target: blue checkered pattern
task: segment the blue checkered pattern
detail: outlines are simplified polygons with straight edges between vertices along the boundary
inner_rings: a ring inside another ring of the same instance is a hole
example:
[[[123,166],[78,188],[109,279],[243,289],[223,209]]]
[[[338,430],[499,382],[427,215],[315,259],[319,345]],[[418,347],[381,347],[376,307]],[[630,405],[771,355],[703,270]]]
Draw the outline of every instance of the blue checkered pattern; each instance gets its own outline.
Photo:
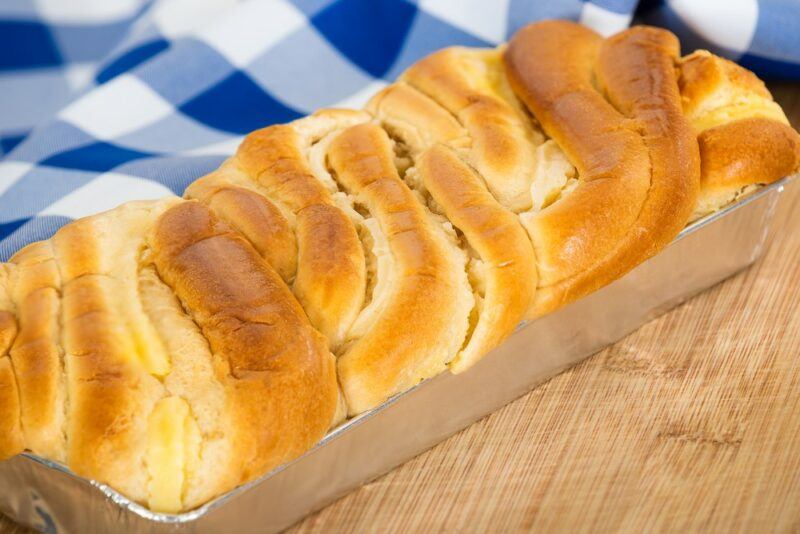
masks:
[[[123,201],[181,194],[186,185],[216,167],[233,152],[245,133],[272,123],[288,121],[325,106],[358,106],[420,57],[446,45],[491,46],[503,41],[521,26],[533,20],[558,17],[578,20],[607,35],[629,26],[636,10],[645,21],[671,27],[685,40],[686,50],[699,45],[732,57],[763,74],[800,78],[800,17],[800,4],[790,0],[678,0],[640,3],[633,0],[248,0],[4,0],[0,4],[0,154],[6,154],[0,162],[0,261],[31,241],[49,237],[58,227],[75,218],[114,207]]]

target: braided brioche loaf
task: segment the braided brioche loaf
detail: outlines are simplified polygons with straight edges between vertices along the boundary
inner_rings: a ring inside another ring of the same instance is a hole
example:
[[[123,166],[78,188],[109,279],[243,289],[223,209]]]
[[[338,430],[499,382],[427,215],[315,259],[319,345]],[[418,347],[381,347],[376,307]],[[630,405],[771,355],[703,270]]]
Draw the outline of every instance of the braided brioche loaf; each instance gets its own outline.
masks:
[[[189,186],[183,199],[137,202],[68,224],[47,241],[28,245],[0,269],[0,459],[26,450],[67,464],[75,473],[104,482],[157,511],[186,511],[303,453],[346,415],[358,414],[446,368],[461,373],[499,343],[524,319],[547,313],[612,281],[664,247],[692,219],[716,210],[752,188],[794,172],[800,160],[800,139],[762,83],[746,70],[704,51],[680,59],[677,40],[667,31],[639,26],[605,40],[590,30],[566,21],[531,24],[498,50],[446,49],[421,60],[373,98],[364,111],[324,110],[294,122],[253,132],[223,166]]]

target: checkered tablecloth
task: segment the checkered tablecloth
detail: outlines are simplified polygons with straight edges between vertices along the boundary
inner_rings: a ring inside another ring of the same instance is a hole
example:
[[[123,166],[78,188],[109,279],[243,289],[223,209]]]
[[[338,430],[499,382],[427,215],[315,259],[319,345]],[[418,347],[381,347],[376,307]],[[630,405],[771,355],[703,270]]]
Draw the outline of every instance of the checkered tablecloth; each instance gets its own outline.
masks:
[[[187,184],[218,166],[233,151],[245,133],[272,123],[288,121],[325,106],[358,106],[418,58],[446,45],[491,46],[507,39],[516,29],[533,20],[558,17],[578,20],[607,35],[628,26],[634,17],[671,28],[682,38],[685,52],[699,46],[733,58],[767,77],[800,78],[800,3],[796,0],[672,0],[665,2],[617,0],[236,0],[0,0],[0,155],[0,222],[0,261],[27,243],[47,237],[69,220],[116,206],[123,201],[181,194]]]

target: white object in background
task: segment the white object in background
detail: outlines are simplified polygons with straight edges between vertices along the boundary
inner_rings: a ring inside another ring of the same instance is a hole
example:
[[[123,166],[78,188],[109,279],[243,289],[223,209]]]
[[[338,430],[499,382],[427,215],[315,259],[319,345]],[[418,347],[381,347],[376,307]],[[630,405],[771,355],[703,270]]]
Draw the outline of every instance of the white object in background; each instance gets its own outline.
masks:
[[[594,30],[605,37],[607,37],[625,29],[629,26],[632,19],[632,14],[622,14],[611,11],[590,2],[586,2],[583,6],[579,19],[580,23]]]
[[[100,1],[94,0],[36,0],[35,4],[37,13],[46,21],[53,21],[57,23],[96,23],[111,22],[133,16],[145,3],[141,0],[104,0]]]
[[[244,67],[261,55],[263,51],[277,43],[293,32],[305,26],[307,21],[304,14],[284,0],[275,0],[270,2],[246,2],[217,21],[217,23],[202,32],[202,40],[209,44],[235,66]]]
[[[28,163],[6,160],[0,166],[0,195],[1,195],[24,175],[34,167],[32,164]],[[3,217],[0,217],[0,221],[2,221]]]
[[[742,52],[747,51],[755,33],[758,20],[758,0],[668,0],[669,7],[689,28],[703,38],[731,51]]]
[[[157,199],[174,194],[166,187],[158,183],[142,178],[138,178],[115,173],[105,173],[92,180],[92,181],[61,198],[40,212],[39,216],[58,215],[75,219],[112,209],[131,198],[143,200]]]
[[[238,0],[158,0],[145,17],[148,22],[154,25],[162,36],[172,39],[195,32],[203,26],[217,20],[223,13],[236,5]]]
[[[59,113],[59,118],[72,124],[92,136],[102,140],[114,139],[143,127],[169,115],[174,112],[171,105],[146,84],[131,75],[122,75],[98,87],[87,95],[71,104]]]
[[[472,34],[492,43],[499,43],[504,41],[506,37],[508,6],[511,0],[421,0],[419,6],[423,10],[440,18],[447,22]]]

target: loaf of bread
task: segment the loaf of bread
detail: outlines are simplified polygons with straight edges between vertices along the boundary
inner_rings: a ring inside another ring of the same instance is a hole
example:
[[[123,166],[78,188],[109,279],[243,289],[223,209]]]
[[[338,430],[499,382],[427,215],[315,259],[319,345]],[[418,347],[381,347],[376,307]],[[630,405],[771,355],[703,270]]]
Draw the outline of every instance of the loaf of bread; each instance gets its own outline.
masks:
[[[356,415],[445,370],[462,373],[500,343],[522,322],[552,311],[616,279],[666,246],[690,221],[717,210],[756,187],[795,172],[800,164],[800,139],[761,81],[739,66],[703,51],[681,58],[676,37],[663,30],[638,26],[607,39],[573,22],[549,21],[526,26],[506,45],[494,50],[449,48],[421,60],[371,99],[363,111],[323,110],[294,122],[254,131],[220,168],[189,186],[184,197],[133,203],[65,225],[51,239],[26,246],[0,268],[0,460],[27,450],[65,464],[77,474],[103,482],[156,511],[181,513],[304,453],[347,415]]]

